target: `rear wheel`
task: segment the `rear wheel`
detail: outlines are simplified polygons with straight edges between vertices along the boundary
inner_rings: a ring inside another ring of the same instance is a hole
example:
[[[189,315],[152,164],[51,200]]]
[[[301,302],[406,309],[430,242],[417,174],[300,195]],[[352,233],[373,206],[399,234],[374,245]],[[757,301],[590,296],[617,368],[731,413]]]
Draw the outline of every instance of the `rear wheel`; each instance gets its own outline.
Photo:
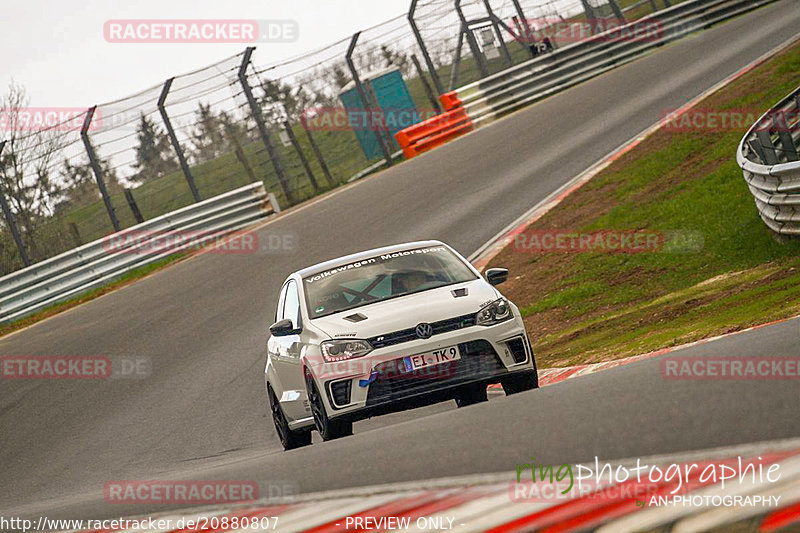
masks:
[[[458,407],[464,407],[487,401],[488,401],[487,386],[485,383],[479,383],[466,385],[460,388],[456,395],[455,400]]]
[[[280,441],[285,450],[293,449],[309,445],[311,444],[311,434],[310,430],[300,431],[295,431],[290,429],[284,413],[271,387],[269,390],[269,400],[273,421]]]
[[[353,427],[352,421],[337,420],[328,418],[323,402],[317,387],[312,378],[307,373],[306,378],[306,383],[310,405],[317,430],[324,441],[332,440],[347,436],[352,435]]]
[[[522,392],[538,388],[538,377],[536,372],[534,369],[533,371],[523,372],[513,374],[502,379],[501,382],[502,387],[506,395],[516,394]]]

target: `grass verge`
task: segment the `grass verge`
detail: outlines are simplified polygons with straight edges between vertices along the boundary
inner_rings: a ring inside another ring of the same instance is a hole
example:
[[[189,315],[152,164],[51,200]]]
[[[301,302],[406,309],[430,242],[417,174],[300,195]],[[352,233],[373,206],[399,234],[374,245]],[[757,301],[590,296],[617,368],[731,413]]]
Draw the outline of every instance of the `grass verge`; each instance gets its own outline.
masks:
[[[643,141],[525,230],[550,232],[643,231],[694,236],[694,246],[677,251],[667,243],[660,251],[649,253],[531,253],[525,250],[530,241],[513,242],[488,265],[511,268],[511,276],[503,290],[521,309],[541,366],[561,366],[610,360],[646,352],[744,328],[800,313],[800,241],[779,239],[769,232],[758,216],[754,202],[735,160],[735,149],[749,123],[739,128],[698,129],[663,128]],[[797,44],[703,100],[695,109],[712,112],[744,112],[757,116],[797,86],[800,69],[800,44]]]

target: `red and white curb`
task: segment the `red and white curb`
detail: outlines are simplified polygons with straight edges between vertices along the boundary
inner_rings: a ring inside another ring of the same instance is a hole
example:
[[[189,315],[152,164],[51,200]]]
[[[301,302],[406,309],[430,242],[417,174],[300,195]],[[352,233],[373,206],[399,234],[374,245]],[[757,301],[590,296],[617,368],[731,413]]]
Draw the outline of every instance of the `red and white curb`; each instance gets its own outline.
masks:
[[[737,523],[751,530],[770,532],[791,526],[800,527],[800,438],[664,456],[584,464],[596,473],[607,463],[615,473],[621,468],[630,470],[640,465],[659,466],[663,475],[650,479],[649,474],[613,482],[602,480],[589,490],[561,495],[561,485],[545,490],[549,482],[529,483],[529,469],[521,474],[522,483],[517,482],[517,472],[511,472],[369,487],[308,495],[282,501],[251,503],[237,506],[197,508],[148,516],[154,520],[211,519],[205,532],[246,531],[314,532],[379,531],[411,531],[504,532],[596,530],[604,533],[652,530],[679,532],[722,530]],[[261,521],[259,527],[238,530],[217,525],[233,518]],[[745,475],[733,478],[729,470],[726,484],[721,479],[722,465]],[[129,531],[195,531],[199,529],[128,530]],[[705,472],[711,466],[716,474],[713,478]],[[741,465],[753,464],[752,473]],[[771,476],[763,475],[770,467]]]
[[[567,367],[546,368],[538,370],[539,386],[546,386],[556,384],[575,377],[588,375],[596,372],[637,362],[650,359],[680,350],[712,342],[729,337],[741,334],[793,320],[800,319],[800,315],[753,326],[740,330],[702,339],[688,343],[660,349],[652,352],[604,362],[589,364],[576,365]],[[489,392],[502,392],[502,388],[499,384],[489,385]]]
[[[659,351],[601,363],[577,365],[568,367],[550,368],[546,368],[538,370],[539,386],[541,387],[555,384],[575,377],[587,375],[599,371],[624,365],[635,362],[652,358],[668,352],[664,350]],[[494,384],[489,386],[489,393],[495,393],[503,392],[500,384]]]

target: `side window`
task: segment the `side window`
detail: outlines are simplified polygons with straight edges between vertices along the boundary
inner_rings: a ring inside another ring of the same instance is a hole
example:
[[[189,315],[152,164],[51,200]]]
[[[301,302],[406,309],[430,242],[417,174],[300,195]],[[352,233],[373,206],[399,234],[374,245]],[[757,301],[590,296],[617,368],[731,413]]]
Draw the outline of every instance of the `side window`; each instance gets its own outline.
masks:
[[[281,289],[278,302],[276,309],[275,322],[281,321],[284,317],[283,312],[284,303],[288,286],[288,284]]]
[[[296,282],[292,280],[287,284],[283,310],[282,319],[290,319],[294,327],[297,328],[300,326],[300,306],[298,289]]]

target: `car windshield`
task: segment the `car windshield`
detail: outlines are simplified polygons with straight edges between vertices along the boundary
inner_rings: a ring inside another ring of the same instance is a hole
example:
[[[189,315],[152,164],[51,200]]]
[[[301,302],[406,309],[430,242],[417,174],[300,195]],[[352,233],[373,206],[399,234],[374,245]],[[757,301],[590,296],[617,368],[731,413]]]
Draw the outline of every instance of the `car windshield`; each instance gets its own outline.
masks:
[[[401,251],[380,255],[359,261],[342,265],[304,278],[306,301],[310,318],[317,318],[384,300],[456,283],[473,280],[478,277],[456,255],[444,246],[438,246]]]

